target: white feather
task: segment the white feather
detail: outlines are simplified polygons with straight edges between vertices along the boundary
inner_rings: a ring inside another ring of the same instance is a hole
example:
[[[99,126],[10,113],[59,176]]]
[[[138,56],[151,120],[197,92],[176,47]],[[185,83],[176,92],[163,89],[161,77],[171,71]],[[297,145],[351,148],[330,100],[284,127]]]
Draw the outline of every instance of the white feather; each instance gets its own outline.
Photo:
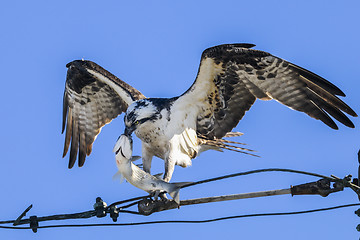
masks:
[[[104,83],[108,85],[115,90],[122,99],[123,100],[129,105],[133,103],[134,102],[129,93],[127,92],[121,87],[117,85],[111,80],[102,74],[90,69],[86,69],[87,71],[97,79]]]

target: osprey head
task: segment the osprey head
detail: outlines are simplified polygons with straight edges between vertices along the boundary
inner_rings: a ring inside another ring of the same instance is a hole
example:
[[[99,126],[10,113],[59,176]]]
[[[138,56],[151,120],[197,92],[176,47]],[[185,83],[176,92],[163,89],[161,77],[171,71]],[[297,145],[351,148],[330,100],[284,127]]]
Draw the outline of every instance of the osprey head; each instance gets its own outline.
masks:
[[[150,120],[154,120],[158,119],[159,113],[157,109],[150,100],[146,99],[142,99],[135,102],[129,106],[127,110],[124,118],[125,126],[125,130],[124,134],[128,136],[130,136],[132,133],[134,131],[141,125],[146,122]]]

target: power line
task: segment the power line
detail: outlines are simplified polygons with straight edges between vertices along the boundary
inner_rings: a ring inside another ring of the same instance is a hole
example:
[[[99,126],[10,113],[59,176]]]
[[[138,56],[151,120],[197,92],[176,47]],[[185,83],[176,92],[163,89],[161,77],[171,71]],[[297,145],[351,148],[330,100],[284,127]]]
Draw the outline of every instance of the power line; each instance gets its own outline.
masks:
[[[344,207],[355,206],[359,204],[352,204],[322,209],[318,209],[306,211],[285,213],[272,213],[241,215],[213,219],[190,221],[164,221],[150,222],[130,223],[108,224],[90,224],[68,225],[52,225],[39,227],[39,222],[53,220],[80,219],[78,218],[105,217],[108,212],[115,223],[120,213],[124,213],[142,215],[149,215],[155,212],[167,210],[179,207],[173,200],[161,201],[156,201],[152,200],[150,195],[146,195],[115,202],[108,206],[101,198],[97,198],[93,210],[78,213],[66,214],[60,214],[42,217],[32,216],[27,219],[22,219],[32,207],[31,204],[16,220],[4,221],[0,221],[0,224],[6,224],[13,223],[14,226],[0,226],[0,228],[21,229],[32,229],[35,233],[38,228],[63,227],[77,226],[81,227],[90,226],[109,226],[116,225],[120,226],[135,225],[140,225],[156,223],[203,223],[235,218],[262,216],[286,215],[329,210]],[[331,193],[341,191],[346,187],[350,188],[359,195],[359,186],[357,186],[355,179],[351,183],[351,174],[342,179],[332,175],[330,177],[319,174],[303,171],[289,169],[275,168],[268,168],[248,171],[202,180],[183,186],[183,188],[234,177],[266,172],[286,172],[321,177],[319,181],[299,185],[286,189],[273,190],[251,193],[245,193],[196,199],[180,200],[180,206],[190,205],[204,203],[230,200],[248,198],[270,196],[284,194],[300,195],[305,194],[317,194],[325,197]],[[138,206],[138,211],[124,210],[137,204]],[[19,227],[15,225],[30,224],[30,227]],[[332,189],[331,182],[334,182]]]
[[[300,211],[286,212],[264,213],[251,214],[237,215],[217,218],[202,220],[173,220],[151,221],[140,222],[128,223],[114,223],[92,224],[66,224],[52,225],[38,226],[37,229],[52,228],[78,227],[95,227],[118,226],[126,226],[147,225],[154,224],[187,223],[207,223],[233,219],[248,218],[252,217],[271,216],[279,216],[294,215],[303,214],[326,211],[356,206],[360,206],[360,203],[355,203],[353,204],[340,205],[331,207],[315,209]],[[30,227],[5,226],[0,226],[0,228],[9,229],[33,229]]]
[[[206,183],[214,181],[223,180],[221,179],[231,178],[239,176],[243,176],[253,174],[265,172],[284,172],[295,173],[305,175],[313,176],[331,180],[331,181],[335,181],[336,179],[335,178],[315,173],[290,169],[278,168],[269,168],[265,169],[251,170],[249,171],[236,173],[208,179],[203,180],[191,183],[188,184],[181,187],[182,188],[184,188],[197,185],[199,184]]]

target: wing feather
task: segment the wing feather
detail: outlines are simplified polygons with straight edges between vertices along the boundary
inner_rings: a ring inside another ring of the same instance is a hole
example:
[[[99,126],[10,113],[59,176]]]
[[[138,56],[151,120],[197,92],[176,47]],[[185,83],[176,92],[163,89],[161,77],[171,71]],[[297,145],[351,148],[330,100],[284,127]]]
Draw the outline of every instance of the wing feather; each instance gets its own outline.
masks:
[[[72,132],[72,111],[71,107],[68,111],[68,116],[66,120],[66,114],[63,123],[64,127],[65,126],[64,122],[67,121],[66,127],[65,140],[63,153],[63,157],[65,157],[68,151],[70,143]]]
[[[78,150],[79,140],[78,121],[75,120],[76,118],[76,114],[74,120],[74,116],[73,118],[72,127],[72,134],[70,152],[69,163],[68,167],[71,168],[73,167],[75,163]]]
[[[291,63],[289,63],[291,66],[297,70],[299,74],[312,82],[317,85],[334,95],[342,96],[344,97],[346,96],[340,89],[330,82],[318,75],[303,68]]]
[[[327,112],[337,120],[342,123],[348,127],[352,128],[356,127],[354,125],[348,117],[338,109],[330,106],[332,105],[322,99],[316,92],[312,92],[312,98],[315,104],[325,111],[326,112]]]
[[[346,96],[343,92],[333,84],[318,75],[296,65],[262,51],[249,49],[255,45],[245,44],[226,44],[209,48],[203,52],[197,77],[193,84],[177,101],[187,103],[192,99],[197,101],[196,105],[200,109],[197,118],[197,129],[198,133],[210,139],[221,138],[235,127],[244,115],[250,108],[256,99],[268,100],[273,99],[295,110],[303,112],[313,118],[320,120],[333,129],[338,129],[337,125],[330,116],[348,127],[354,127],[353,123],[344,113],[356,117],[357,115],[350,107],[336,96]]]
[[[312,90],[318,94],[319,98],[320,98],[326,101],[330,104],[352,116],[356,116],[356,113],[345,103],[334,95],[322,88],[318,85],[311,81],[305,77],[301,75],[300,74],[301,79],[305,81],[307,86]]]
[[[79,167],[83,166],[87,155],[90,155],[93,143],[104,125],[110,122],[120,114],[125,111],[130,104],[139,99],[146,98],[140,92],[107,71],[98,65],[90,61],[77,60],[67,64],[68,69],[63,102],[63,114],[62,133],[66,128],[63,157],[66,155],[70,146],[69,168],[73,167],[76,161],[78,155],[79,160],[78,163]]]

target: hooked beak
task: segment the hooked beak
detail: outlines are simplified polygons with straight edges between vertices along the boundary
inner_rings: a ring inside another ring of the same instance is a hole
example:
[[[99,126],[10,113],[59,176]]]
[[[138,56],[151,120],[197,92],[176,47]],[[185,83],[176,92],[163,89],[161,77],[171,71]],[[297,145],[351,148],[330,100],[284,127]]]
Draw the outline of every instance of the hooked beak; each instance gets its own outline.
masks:
[[[132,132],[135,130],[135,127],[125,127],[124,135],[129,136],[127,137],[131,137]]]

